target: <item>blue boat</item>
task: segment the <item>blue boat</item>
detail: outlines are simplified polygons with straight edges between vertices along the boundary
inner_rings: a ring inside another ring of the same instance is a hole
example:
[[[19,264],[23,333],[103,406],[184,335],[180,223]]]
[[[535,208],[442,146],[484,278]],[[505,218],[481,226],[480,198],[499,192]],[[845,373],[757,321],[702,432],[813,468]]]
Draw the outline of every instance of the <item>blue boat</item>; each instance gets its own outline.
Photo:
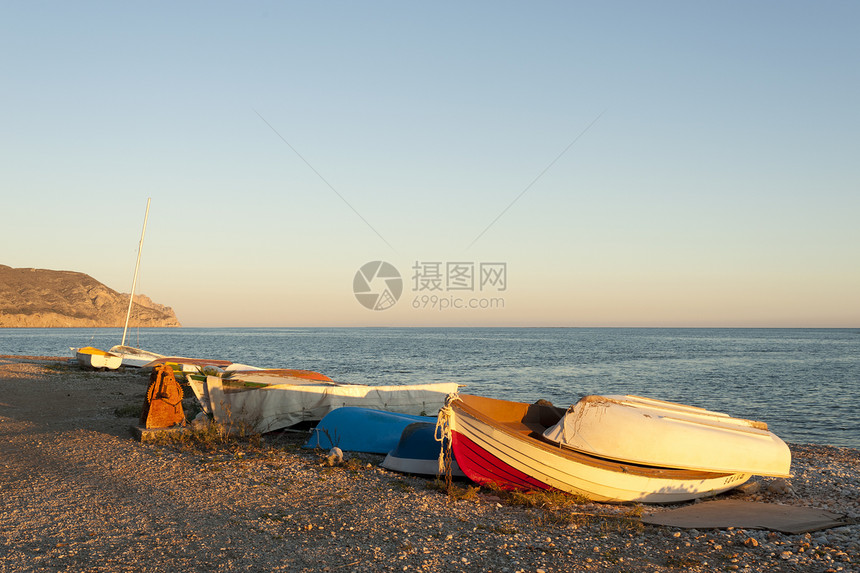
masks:
[[[422,421],[409,424],[403,431],[396,447],[390,451],[381,465],[384,468],[403,473],[426,475],[435,475],[439,474],[438,461],[443,444],[435,439],[436,421],[431,422]],[[460,469],[456,461],[452,459],[452,477],[466,477]]]
[[[304,447],[328,450],[336,446],[344,451],[368,453],[386,454],[397,446],[404,429],[411,424],[418,422],[431,424],[435,427],[436,417],[410,415],[358,407],[341,407],[330,412],[318,423]]]

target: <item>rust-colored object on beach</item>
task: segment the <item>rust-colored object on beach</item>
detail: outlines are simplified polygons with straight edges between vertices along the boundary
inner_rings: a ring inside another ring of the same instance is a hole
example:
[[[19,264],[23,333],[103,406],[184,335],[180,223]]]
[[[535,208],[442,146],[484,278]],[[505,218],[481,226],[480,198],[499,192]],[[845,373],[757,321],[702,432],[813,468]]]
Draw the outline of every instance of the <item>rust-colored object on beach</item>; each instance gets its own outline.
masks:
[[[182,404],[183,392],[176,380],[172,367],[167,364],[161,364],[154,368],[150,376],[150,384],[147,392],[146,401],[141,415],[140,424],[145,428],[168,428],[178,425],[185,425],[186,421]]]

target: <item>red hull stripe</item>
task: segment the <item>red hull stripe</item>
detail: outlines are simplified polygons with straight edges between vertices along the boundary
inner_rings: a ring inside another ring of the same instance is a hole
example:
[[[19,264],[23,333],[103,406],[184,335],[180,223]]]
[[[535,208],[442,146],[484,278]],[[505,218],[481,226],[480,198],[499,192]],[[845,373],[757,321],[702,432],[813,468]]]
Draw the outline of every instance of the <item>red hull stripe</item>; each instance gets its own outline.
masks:
[[[541,490],[552,489],[549,485],[533,478],[502,461],[479,446],[467,437],[455,431],[452,434],[452,446],[455,458],[462,471],[473,481],[482,485],[494,484],[502,489],[511,490]]]

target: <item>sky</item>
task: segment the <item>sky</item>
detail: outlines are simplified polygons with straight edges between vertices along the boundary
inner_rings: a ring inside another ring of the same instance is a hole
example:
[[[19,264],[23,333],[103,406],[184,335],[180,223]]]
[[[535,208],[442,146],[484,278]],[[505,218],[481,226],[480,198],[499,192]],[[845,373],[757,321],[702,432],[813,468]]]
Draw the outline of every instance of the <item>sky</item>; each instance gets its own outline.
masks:
[[[121,293],[130,291],[147,202],[151,198],[137,291],[173,308],[184,326],[523,326],[860,327],[860,34],[857,2],[505,2],[31,2],[0,3],[0,141],[2,205],[0,265],[84,272]]]

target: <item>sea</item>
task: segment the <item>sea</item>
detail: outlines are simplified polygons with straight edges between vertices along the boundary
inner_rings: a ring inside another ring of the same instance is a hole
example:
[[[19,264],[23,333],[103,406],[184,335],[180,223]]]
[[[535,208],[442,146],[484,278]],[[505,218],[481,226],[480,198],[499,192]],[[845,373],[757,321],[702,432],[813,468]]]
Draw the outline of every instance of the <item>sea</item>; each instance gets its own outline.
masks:
[[[221,359],[268,368],[299,368],[319,371],[338,381],[376,385],[455,381],[462,385],[460,392],[526,402],[544,399],[564,408],[588,394],[632,394],[687,404],[766,422],[771,430],[787,442],[860,448],[860,329],[559,328],[182,328],[130,330],[125,344],[167,355]],[[106,349],[121,342],[122,329],[67,328],[48,329],[0,328],[0,354],[51,356],[71,356],[70,347],[90,345]]]

